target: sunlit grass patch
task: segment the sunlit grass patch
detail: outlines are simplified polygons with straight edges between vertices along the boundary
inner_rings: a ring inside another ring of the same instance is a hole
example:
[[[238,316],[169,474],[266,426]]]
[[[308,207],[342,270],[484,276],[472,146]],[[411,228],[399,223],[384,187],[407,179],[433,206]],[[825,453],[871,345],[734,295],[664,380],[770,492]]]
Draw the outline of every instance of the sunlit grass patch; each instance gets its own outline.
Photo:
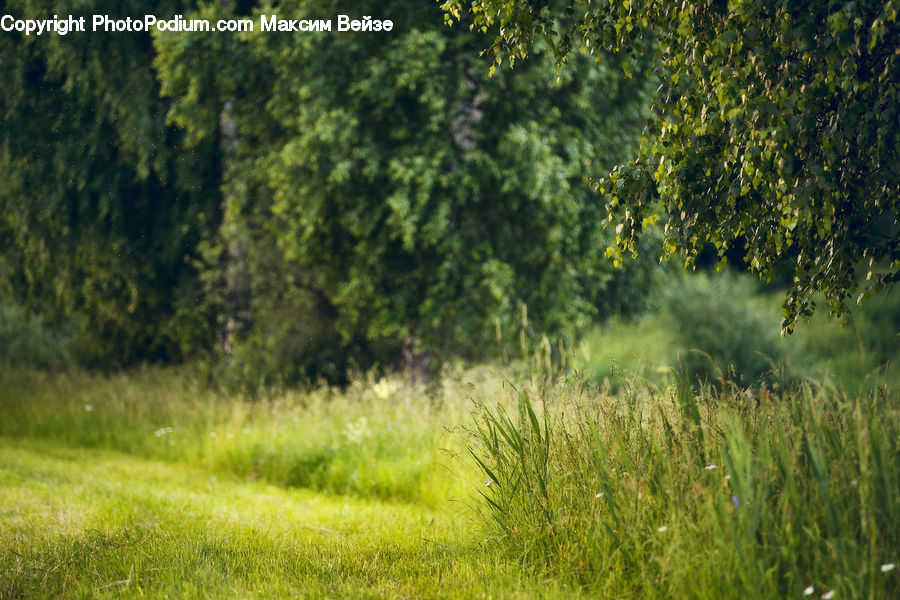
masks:
[[[578,592],[558,584],[544,587],[504,557],[496,556],[481,544],[466,509],[447,502],[438,507],[295,490],[227,477],[211,480],[208,470],[103,451],[60,448],[52,443],[0,440],[0,481],[5,482],[0,491],[0,597],[242,597],[337,597],[360,598],[405,597],[570,597]]]
[[[136,372],[105,377],[75,372],[54,375],[0,371],[0,385],[6,392],[0,399],[0,436],[55,440],[75,447],[108,448],[146,457],[186,462],[252,480],[262,480],[288,487],[301,487],[389,499],[436,502],[450,494],[456,480],[447,476],[447,459],[458,445],[452,429],[467,418],[471,386],[486,385],[484,375],[464,380],[457,374],[434,392],[396,380],[361,378],[344,391],[326,387],[302,391],[285,391],[249,398],[216,394],[189,370],[146,369]]]

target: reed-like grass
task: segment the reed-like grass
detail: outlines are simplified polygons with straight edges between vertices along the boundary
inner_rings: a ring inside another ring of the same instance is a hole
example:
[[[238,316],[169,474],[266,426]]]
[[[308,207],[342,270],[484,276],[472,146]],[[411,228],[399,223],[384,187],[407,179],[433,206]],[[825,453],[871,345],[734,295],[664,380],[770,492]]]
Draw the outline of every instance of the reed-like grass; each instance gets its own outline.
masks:
[[[810,384],[776,397],[692,390],[685,379],[677,379],[667,388],[629,385],[618,395],[606,395],[574,384],[532,385],[517,389],[518,407],[482,405],[470,448],[483,473],[481,516],[493,528],[495,540],[507,551],[553,576],[582,585],[600,597],[697,598],[780,598],[833,593],[836,598],[900,598],[897,571],[890,568],[900,557],[900,420],[896,394],[883,390],[863,398],[846,398],[831,387]]]

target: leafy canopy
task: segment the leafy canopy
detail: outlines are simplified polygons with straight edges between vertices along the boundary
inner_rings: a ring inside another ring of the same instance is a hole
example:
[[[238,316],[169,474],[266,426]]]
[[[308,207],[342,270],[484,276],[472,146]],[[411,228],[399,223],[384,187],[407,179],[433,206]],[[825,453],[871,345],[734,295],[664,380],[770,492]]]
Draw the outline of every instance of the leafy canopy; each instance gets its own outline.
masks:
[[[209,235],[218,216],[218,199],[205,191],[217,183],[217,148],[208,143],[189,152],[180,151],[181,133],[165,124],[167,103],[161,100],[152,62],[154,53],[148,33],[41,35],[4,32],[0,37],[0,61],[3,65],[3,91],[0,95],[0,173],[0,296],[19,304],[31,314],[42,314],[53,328],[74,322],[80,325],[79,346],[83,361],[122,365],[141,360],[177,360],[208,345],[213,331],[195,309],[199,292],[196,272],[191,263],[199,239]],[[108,11],[109,4],[93,0],[76,3],[9,0],[4,9],[19,18],[44,19],[53,13],[87,15]],[[182,0],[130,2],[130,14],[177,14],[189,4]]]
[[[704,246],[712,243],[723,261],[730,248],[743,243],[749,268],[768,280],[786,269],[793,271],[792,290],[784,305],[783,330],[790,332],[800,316],[812,313],[814,293],[822,291],[833,313],[844,314],[851,294],[875,292],[898,280],[898,195],[900,191],[898,67],[898,0],[858,1],[668,0],[448,0],[441,4],[448,24],[467,18],[473,28],[499,30],[493,48],[496,64],[526,57],[540,38],[548,40],[562,63],[578,50],[591,54],[603,51],[616,53],[626,69],[649,60],[659,83],[639,158],[597,182],[618,235],[610,253],[634,252],[643,229],[656,221],[664,226],[664,256],[680,253],[689,267]]]
[[[527,305],[530,328],[561,336],[593,316],[612,269],[601,256],[610,239],[601,235],[603,207],[592,202],[585,181],[597,169],[607,169],[636,152],[635,140],[645,118],[646,83],[626,80],[618,69],[580,59],[556,77],[553,58],[535,56],[515,71],[490,76],[474,57],[484,40],[469,32],[444,28],[440,9],[416,1],[394,0],[390,2],[274,2],[258,10],[284,18],[329,18],[337,12],[394,20],[391,33],[356,35],[335,34],[210,36],[158,35],[157,66],[164,93],[174,99],[170,117],[197,139],[216,135],[219,114],[226,105],[239,139],[222,184],[233,197],[229,218],[240,228],[250,263],[250,288],[260,291],[283,285],[277,294],[254,292],[249,310],[258,332],[290,340],[299,362],[318,338],[345,350],[345,359],[361,365],[394,361],[403,344],[419,344],[412,351],[480,357],[500,339],[516,342],[522,321],[522,304]],[[335,328],[340,340],[287,329],[306,319]],[[201,4],[200,14],[222,15],[221,3]],[[275,273],[262,265],[279,264]],[[280,314],[296,315],[288,323]]]

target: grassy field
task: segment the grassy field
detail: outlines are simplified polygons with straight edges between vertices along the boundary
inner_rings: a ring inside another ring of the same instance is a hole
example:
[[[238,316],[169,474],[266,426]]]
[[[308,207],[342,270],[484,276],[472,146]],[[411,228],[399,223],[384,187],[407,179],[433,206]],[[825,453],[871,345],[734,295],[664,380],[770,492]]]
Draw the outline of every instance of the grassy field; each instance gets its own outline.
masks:
[[[684,378],[663,389],[626,383],[618,395],[597,395],[590,388],[554,385],[520,390],[518,407],[511,408],[483,406],[478,418],[477,455],[487,480],[484,515],[510,552],[602,597],[693,598],[778,598],[808,595],[849,598],[895,598],[900,590],[894,567],[900,535],[900,466],[897,459],[900,424],[896,399],[884,390],[862,399],[846,398],[832,388],[810,384],[778,394],[695,392]]]
[[[330,390],[250,400],[220,398],[183,372],[147,370],[108,379],[77,374],[56,376],[3,372],[0,387],[4,392],[0,410],[0,597],[447,597],[571,597],[577,591],[496,551],[490,536],[476,520],[466,482],[474,472],[469,463],[458,459],[461,437],[452,427],[467,415],[463,391],[490,387],[484,374],[448,383],[440,396],[392,382],[363,381],[341,394]]]
[[[172,598],[297,597],[498,597],[569,596],[524,575],[512,562],[479,544],[469,515],[456,506],[437,507],[292,489],[211,474],[208,470],[104,450],[70,449],[54,443],[11,441],[0,440],[0,500],[3,537],[0,547],[0,597],[167,597]]]
[[[146,369],[108,377],[72,372],[53,375],[0,369],[0,598],[35,597],[374,597],[559,598],[586,597],[779,597],[891,598],[900,595],[896,564],[900,545],[900,422],[896,391],[885,388],[854,398],[832,386],[809,383],[790,392],[714,392],[668,376],[662,383],[621,378],[614,389],[577,379],[505,375],[485,368],[446,373],[442,383],[418,388],[399,380],[358,377],[348,389],[274,392],[247,398],[219,395],[188,370]]]

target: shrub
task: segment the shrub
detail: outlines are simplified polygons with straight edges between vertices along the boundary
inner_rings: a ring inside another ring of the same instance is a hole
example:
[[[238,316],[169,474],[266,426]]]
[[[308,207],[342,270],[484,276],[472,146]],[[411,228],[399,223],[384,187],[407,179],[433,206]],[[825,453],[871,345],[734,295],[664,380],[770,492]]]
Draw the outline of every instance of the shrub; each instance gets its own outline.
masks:
[[[0,362],[8,366],[48,369],[59,368],[71,364],[71,337],[51,331],[39,317],[29,318],[17,305],[5,303],[0,299]]]
[[[722,273],[715,275],[700,274],[683,278],[665,298],[665,307],[671,329],[678,335],[678,343],[684,352],[681,358],[682,367],[693,377],[723,382],[727,380],[740,385],[752,384],[764,377],[773,375],[773,367],[777,367],[785,358],[785,349],[780,339],[777,320],[766,309],[764,300],[756,296],[756,285],[750,277]]]

